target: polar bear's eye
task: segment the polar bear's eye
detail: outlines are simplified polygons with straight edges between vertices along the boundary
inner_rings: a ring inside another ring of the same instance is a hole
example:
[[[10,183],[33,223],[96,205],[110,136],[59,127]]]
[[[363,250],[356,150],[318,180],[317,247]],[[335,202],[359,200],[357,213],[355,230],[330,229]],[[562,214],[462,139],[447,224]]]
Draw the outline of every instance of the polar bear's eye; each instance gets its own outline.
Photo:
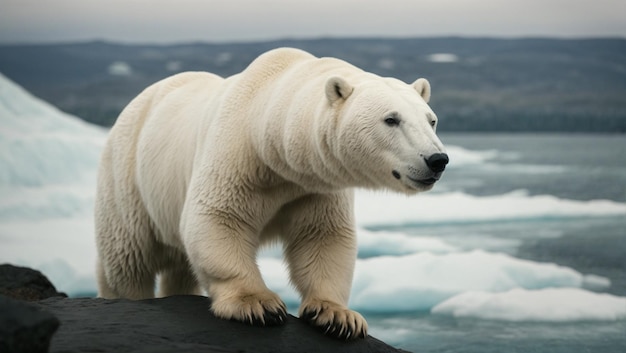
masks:
[[[385,118],[384,122],[389,126],[398,126],[400,123],[399,116],[398,118],[397,114],[391,114]]]
[[[433,129],[436,125],[436,119],[433,115],[432,113],[427,113],[426,115],[429,120],[431,126]]]

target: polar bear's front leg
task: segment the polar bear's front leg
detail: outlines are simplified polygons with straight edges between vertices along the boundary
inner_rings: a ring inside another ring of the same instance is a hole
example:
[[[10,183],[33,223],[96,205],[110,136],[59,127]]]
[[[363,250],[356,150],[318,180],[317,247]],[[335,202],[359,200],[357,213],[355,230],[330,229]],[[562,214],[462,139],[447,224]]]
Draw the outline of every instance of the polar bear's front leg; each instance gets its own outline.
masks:
[[[258,246],[258,236],[244,225],[238,223],[236,217],[196,215],[186,228],[185,243],[190,261],[199,281],[207,291],[212,300],[211,310],[217,317],[236,320],[254,325],[265,326],[280,325],[286,322],[286,306],[278,296],[267,288],[263,281],[256,262],[256,254]]]
[[[288,263],[292,281],[302,295],[302,302],[299,312],[301,318],[322,330],[326,334],[341,339],[352,339],[367,336],[367,322],[359,313],[348,309],[347,305],[351,288],[357,250],[355,233],[352,216],[352,201],[350,192],[328,195],[316,195],[308,196],[292,206],[289,214],[285,233],[285,253]]]

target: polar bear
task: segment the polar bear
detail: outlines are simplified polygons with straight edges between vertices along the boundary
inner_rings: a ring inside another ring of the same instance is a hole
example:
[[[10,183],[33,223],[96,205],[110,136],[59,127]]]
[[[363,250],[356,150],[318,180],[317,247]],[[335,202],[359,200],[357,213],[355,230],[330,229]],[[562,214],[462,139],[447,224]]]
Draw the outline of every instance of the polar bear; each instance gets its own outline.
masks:
[[[280,48],[261,55],[242,72],[225,79],[209,73],[191,72],[178,74],[148,87],[125,108],[110,132],[99,167],[95,213],[96,239],[98,254],[97,274],[100,297],[140,299],[153,297],[157,273],[160,279],[159,295],[200,294],[203,289],[212,299],[211,309],[216,316],[257,325],[279,325],[286,321],[286,305],[265,285],[256,262],[257,249],[264,243],[281,240],[292,283],[301,295],[300,317],[332,336],[343,339],[367,336],[367,323],[361,315],[347,307],[357,252],[353,203],[353,188],[386,189],[408,194],[429,190],[441,176],[449,159],[435,132],[437,117],[428,105],[431,85],[422,77],[410,85],[395,79],[373,75],[336,58],[319,58],[298,49]]]

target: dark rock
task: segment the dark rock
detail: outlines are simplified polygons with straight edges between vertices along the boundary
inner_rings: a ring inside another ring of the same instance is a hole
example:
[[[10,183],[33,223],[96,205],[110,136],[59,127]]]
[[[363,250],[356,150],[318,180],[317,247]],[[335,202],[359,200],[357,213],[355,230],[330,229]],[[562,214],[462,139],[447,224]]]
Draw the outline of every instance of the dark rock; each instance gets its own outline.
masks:
[[[15,266],[8,264],[2,264],[0,267],[0,294],[16,299],[31,301],[35,301],[51,297],[58,296],[66,297],[65,293],[59,293],[54,286],[41,272],[27,268]]]
[[[58,316],[63,324],[52,340],[51,352],[85,352],[89,351],[108,352],[272,352],[401,352],[372,337],[344,342],[324,336],[321,332],[292,316],[288,316],[286,324],[282,326],[270,327],[253,327],[237,322],[218,319],[209,312],[210,299],[200,296],[174,296],[163,298],[137,301],[84,298],[77,299],[51,298],[38,302],[41,306]]]
[[[59,321],[54,315],[42,310],[36,305],[16,300],[0,295],[0,352],[7,353],[43,353],[48,352],[50,341],[52,336],[59,326]]]
[[[325,336],[316,329],[292,316],[288,316],[286,325],[274,327],[254,327],[232,321],[218,319],[209,312],[210,299],[199,296],[178,296],[137,301],[85,298],[67,299],[63,293],[58,293],[52,284],[40,272],[26,268],[0,264],[0,294],[31,301],[49,298],[32,304],[16,300],[0,295],[0,353],[25,352],[47,352],[49,347],[51,352],[155,352],[206,352],[210,353],[239,352],[401,352],[372,337],[350,341],[341,341]],[[61,320],[61,327],[50,341]]]

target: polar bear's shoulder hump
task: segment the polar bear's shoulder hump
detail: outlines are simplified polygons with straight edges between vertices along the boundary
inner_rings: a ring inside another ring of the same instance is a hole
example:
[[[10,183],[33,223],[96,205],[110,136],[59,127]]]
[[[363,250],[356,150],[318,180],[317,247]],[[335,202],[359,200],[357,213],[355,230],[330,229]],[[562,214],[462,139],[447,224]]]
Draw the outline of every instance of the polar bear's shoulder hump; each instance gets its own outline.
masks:
[[[266,72],[279,72],[292,65],[298,62],[308,60],[316,59],[316,57],[305,51],[299,49],[284,47],[285,48],[280,48],[269,51],[261,55],[250,64],[244,72],[254,72],[258,70]]]
[[[294,48],[286,47],[281,48],[273,49],[259,56],[254,62],[267,60],[276,61],[296,61],[304,59],[312,59],[317,58],[306,51]]]

